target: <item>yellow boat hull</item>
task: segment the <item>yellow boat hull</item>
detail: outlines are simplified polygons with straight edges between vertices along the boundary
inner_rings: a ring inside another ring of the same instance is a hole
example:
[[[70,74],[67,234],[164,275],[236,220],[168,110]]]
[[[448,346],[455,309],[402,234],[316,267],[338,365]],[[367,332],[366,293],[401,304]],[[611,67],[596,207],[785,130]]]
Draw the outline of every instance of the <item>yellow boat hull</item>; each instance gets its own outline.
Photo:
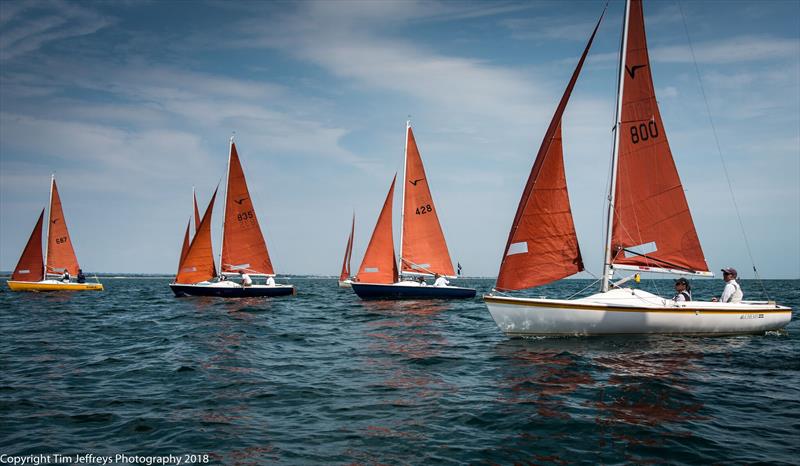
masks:
[[[103,285],[99,283],[67,283],[51,280],[36,282],[15,281],[10,280],[6,283],[12,291],[30,291],[34,292],[53,291],[104,291]]]

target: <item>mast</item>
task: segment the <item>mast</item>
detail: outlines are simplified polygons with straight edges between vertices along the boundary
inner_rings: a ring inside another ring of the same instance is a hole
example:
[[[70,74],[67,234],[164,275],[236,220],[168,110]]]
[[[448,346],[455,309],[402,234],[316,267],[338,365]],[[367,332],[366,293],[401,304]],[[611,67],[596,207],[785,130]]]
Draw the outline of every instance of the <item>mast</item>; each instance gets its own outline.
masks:
[[[223,220],[221,240],[220,256],[218,272],[221,276],[223,270],[222,255],[222,251],[224,250],[225,228],[225,223],[227,206],[227,202],[229,194],[230,170],[230,165],[231,161],[234,136],[232,135],[229,141],[229,156],[227,165],[226,176],[226,182],[225,184],[226,188],[225,197],[225,201],[223,205],[223,214],[222,218]]]
[[[617,105],[615,118],[613,152],[612,156],[611,173],[608,198],[607,227],[604,261],[601,292],[605,292],[609,290],[609,282],[613,273],[612,264],[611,266],[612,256],[611,245],[615,203],[615,198],[619,153],[619,130],[621,123],[623,91],[624,85],[624,77],[628,36],[628,29],[630,10],[630,0],[626,0],[620,51],[620,56],[618,82]]]
[[[49,211],[48,212],[47,233],[45,239],[45,249],[44,260],[45,264],[43,280],[47,280],[48,266],[48,252],[50,229],[50,216],[52,216],[52,206],[54,178],[54,172],[51,176],[51,181],[48,207]]]
[[[404,219],[405,213],[405,196],[407,172],[408,144],[409,137],[410,119],[406,122],[407,124],[405,134],[404,162],[403,177],[402,181],[403,183],[403,189],[401,195],[402,202],[401,207],[401,219],[400,242],[400,255],[398,265],[399,274],[402,274],[403,256],[404,249],[403,234],[405,227]]]

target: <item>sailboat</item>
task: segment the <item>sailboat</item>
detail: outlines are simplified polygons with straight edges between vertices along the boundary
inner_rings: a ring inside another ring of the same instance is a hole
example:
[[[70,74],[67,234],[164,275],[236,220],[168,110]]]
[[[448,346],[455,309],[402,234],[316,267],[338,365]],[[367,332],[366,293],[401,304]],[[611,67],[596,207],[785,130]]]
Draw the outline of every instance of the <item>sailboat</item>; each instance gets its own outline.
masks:
[[[99,283],[79,283],[68,281],[64,281],[60,278],[67,272],[72,276],[77,277],[79,266],[68,230],[54,174],[51,178],[51,184],[49,204],[49,215],[45,246],[46,253],[42,256],[42,237],[43,223],[45,210],[43,209],[24,249],[21,257],[11,277],[7,284],[12,291],[83,291],[87,290],[98,291],[103,290],[103,285]]]
[[[235,275],[246,273],[252,277],[274,277],[275,274],[253,205],[239,157],[233,139],[230,140],[222,238],[222,250],[219,267],[220,275],[218,276],[214,258],[211,237],[211,219],[217,192],[216,189],[201,220],[197,223],[196,232],[185,254],[181,259],[175,281],[169,285],[176,296],[261,297],[291,295],[295,294],[295,286],[286,284],[252,285],[247,286],[227,279],[226,274]],[[195,197],[195,214],[197,219],[196,201]]]
[[[351,274],[351,262],[353,245],[354,235],[354,231],[355,213],[353,216],[351,227],[351,231],[348,237],[342,268],[338,281],[338,286],[341,288],[350,288],[352,283]]]
[[[409,122],[406,124],[406,135],[400,259],[398,263],[395,256],[392,229],[392,205],[396,176],[392,183],[355,281],[351,285],[355,293],[362,298],[385,299],[439,299],[472,298],[476,293],[475,289],[452,286],[428,286],[422,281],[414,280],[438,275],[449,278],[456,278],[452,263],[431,194],[421,157]],[[401,274],[411,278],[400,281]]]
[[[564,171],[561,135],[561,118],[603,15],[597,23],[547,130],[520,201],[508,238],[494,292],[483,297],[494,320],[505,335],[513,337],[563,335],[643,334],[749,334],[780,329],[791,320],[791,309],[769,301],[746,301],[731,303],[689,301],[678,302],[638,289],[621,286],[644,272],[650,272],[699,276],[713,276],[706,263],[671,152],[655,96],[646,41],[642,0],[628,0],[626,4],[621,46],[615,126],[603,275],[600,293],[577,299],[541,299],[510,297],[502,293],[546,284],[584,270],[572,217]],[[635,273],[612,282],[616,270]]]

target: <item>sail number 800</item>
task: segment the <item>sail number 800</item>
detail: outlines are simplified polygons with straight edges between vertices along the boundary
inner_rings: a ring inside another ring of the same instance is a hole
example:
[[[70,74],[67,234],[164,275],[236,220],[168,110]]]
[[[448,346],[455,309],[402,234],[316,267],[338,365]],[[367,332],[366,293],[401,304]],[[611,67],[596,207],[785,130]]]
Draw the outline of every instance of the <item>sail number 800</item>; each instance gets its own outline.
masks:
[[[641,141],[645,141],[651,138],[657,138],[659,135],[658,127],[655,121],[651,119],[647,124],[643,123],[637,126],[635,125],[630,127],[631,135],[632,144],[636,144]]]

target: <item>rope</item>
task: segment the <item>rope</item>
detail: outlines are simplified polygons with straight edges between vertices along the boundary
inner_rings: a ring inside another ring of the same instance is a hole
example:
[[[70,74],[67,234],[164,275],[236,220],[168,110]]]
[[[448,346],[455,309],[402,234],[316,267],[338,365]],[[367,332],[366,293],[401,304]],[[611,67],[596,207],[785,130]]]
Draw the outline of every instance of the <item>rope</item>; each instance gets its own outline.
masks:
[[[755,276],[765,296],[769,300],[770,298],[756,267],[749,241],[747,237],[739,208],[736,199],[727,167],[723,155],[716,130],[710,110],[701,75],[697,61],[686,21],[686,18],[680,0],[677,3],[681,14],[685,32],[693,60],[694,67],[697,75],[701,92],[705,105],[709,121],[719,157],[735,210],[742,235]]]

